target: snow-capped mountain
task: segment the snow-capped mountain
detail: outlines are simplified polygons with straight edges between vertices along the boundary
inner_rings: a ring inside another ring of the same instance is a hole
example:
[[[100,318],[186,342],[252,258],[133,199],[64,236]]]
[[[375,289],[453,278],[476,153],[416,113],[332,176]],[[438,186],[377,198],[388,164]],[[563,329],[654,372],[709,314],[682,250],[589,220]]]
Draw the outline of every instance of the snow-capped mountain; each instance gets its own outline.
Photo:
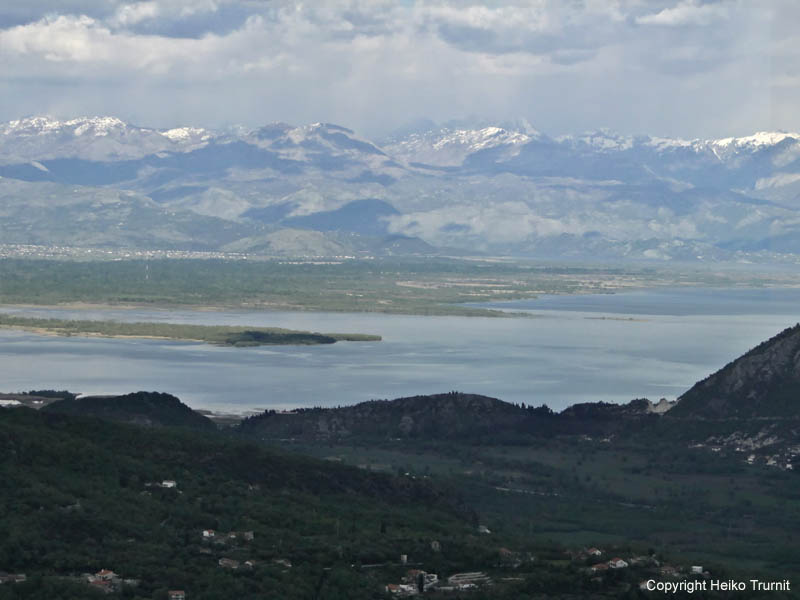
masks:
[[[706,142],[717,148],[725,148],[746,149],[752,151],[760,149],[767,146],[774,146],[788,139],[795,141],[800,140],[800,134],[796,133],[778,132],[758,132],[750,136],[740,137],[730,137]]]
[[[111,116],[60,120],[36,116],[0,125],[0,227],[25,241],[26,231],[36,231],[36,239],[70,239],[47,228],[71,229],[70,220],[92,207],[92,197],[114,198],[106,205],[114,231],[93,232],[96,243],[110,243],[120,234],[136,245],[148,238],[133,234],[132,214],[147,214],[148,222],[178,223],[161,231],[157,239],[190,246],[199,243],[187,231],[216,231],[215,236],[201,236],[203,246],[275,251],[276,240],[318,240],[321,250],[387,235],[422,239],[403,248],[429,248],[425,243],[468,251],[549,256],[713,260],[751,254],[800,253],[800,134],[775,132],[708,140],[621,135],[604,129],[552,139],[526,123],[450,123],[440,127],[428,122],[378,144],[345,127],[326,122],[300,126],[276,122],[253,130],[238,128],[219,133],[196,127],[156,129],[133,126]],[[68,193],[72,201],[63,219],[53,201],[25,203],[38,191],[44,199]],[[319,232],[313,234],[275,234],[282,230]]]
[[[7,163],[16,161],[73,158],[98,161],[130,160],[161,152],[184,152],[202,147],[215,136],[205,129],[186,127],[161,131],[154,129],[132,126],[115,117],[84,117],[63,121],[48,117],[28,117],[0,125],[0,161]]]
[[[447,128],[411,134],[404,138],[391,141],[385,146],[388,153],[409,164],[417,164],[452,167],[461,166],[468,156],[482,151],[493,150],[499,155],[505,158],[514,157],[522,146],[534,140],[540,140],[547,137],[532,129],[523,131],[494,126],[489,126],[478,129],[455,129]]]

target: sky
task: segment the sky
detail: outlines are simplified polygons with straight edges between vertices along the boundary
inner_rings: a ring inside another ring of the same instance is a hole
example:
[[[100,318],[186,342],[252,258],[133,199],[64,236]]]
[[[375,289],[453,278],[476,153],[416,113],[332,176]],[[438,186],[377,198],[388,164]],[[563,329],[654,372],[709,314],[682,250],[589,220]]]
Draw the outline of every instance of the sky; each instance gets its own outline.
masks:
[[[191,125],[220,128],[238,124],[253,127],[276,121],[300,124],[322,121],[342,124],[370,137],[380,137],[424,118],[441,123],[472,116],[495,122],[524,119],[551,136],[605,128],[624,133],[690,138],[728,137],[766,130],[800,131],[800,3],[795,0],[669,0],[500,0],[480,3],[456,0],[315,0],[308,2],[262,0],[5,0],[0,5],[0,121],[41,114],[63,118],[90,115],[112,115],[141,126],[168,127]]]

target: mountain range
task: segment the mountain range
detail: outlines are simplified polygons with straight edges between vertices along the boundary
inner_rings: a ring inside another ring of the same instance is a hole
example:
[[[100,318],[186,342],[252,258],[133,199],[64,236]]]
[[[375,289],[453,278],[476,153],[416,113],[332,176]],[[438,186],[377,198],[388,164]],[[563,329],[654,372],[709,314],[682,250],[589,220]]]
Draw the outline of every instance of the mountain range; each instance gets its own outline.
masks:
[[[188,126],[162,130],[133,126],[111,116],[62,120],[33,116],[0,125],[0,225],[5,243],[129,248],[205,250],[273,255],[312,256],[462,252],[538,257],[716,261],[795,260],[800,251],[800,134],[773,132],[711,140],[688,140],[622,135],[605,130],[552,138],[524,121],[498,124],[453,122],[440,127],[428,121],[381,140],[370,141],[345,127],[321,122],[299,127],[277,122],[254,130],[234,128],[219,132]]]

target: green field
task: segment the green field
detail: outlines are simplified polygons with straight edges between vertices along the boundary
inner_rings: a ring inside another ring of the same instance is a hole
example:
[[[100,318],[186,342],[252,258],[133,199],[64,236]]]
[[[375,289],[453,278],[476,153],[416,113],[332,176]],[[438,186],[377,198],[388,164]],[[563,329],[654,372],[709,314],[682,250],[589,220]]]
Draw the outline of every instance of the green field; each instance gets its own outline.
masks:
[[[466,303],[532,298],[542,294],[609,293],[628,289],[664,286],[748,286],[797,284],[800,280],[795,272],[756,273],[742,270],[658,268],[647,265],[609,266],[589,265],[559,265],[530,261],[445,259],[441,258],[350,260],[320,264],[311,262],[206,260],[129,260],[84,262],[9,258],[0,260],[0,304],[62,305],[67,304],[204,307],[314,311],[374,312],[426,315],[502,316],[508,314],[470,306]]]

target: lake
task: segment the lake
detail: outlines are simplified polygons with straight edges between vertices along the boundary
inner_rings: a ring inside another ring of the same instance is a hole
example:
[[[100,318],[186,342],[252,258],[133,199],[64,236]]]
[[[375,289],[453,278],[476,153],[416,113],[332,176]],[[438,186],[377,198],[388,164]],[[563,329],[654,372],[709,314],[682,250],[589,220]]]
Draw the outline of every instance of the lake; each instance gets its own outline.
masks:
[[[51,337],[0,329],[0,388],[7,392],[47,388],[64,389],[89,394],[155,390],[173,393],[192,407],[235,412],[276,408],[343,405],[373,399],[459,390],[559,409],[580,401],[625,402],[637,397],[674,399],[696,382],[757,344],[800,320],[800,289],[699,289],[693,288],[628,292],[610,295],[548,296],[533,300],[483,305],[530,313],[531,318],[428,317],[375,314],[161,310],[81,310],[4,308],[3,312],[46,317],[286,327],[324,332],[352,332],[380,334],[385,339],[375,343],[340,342],[332,345],[241,348],[218,347],[198,343],[154,340]]]

